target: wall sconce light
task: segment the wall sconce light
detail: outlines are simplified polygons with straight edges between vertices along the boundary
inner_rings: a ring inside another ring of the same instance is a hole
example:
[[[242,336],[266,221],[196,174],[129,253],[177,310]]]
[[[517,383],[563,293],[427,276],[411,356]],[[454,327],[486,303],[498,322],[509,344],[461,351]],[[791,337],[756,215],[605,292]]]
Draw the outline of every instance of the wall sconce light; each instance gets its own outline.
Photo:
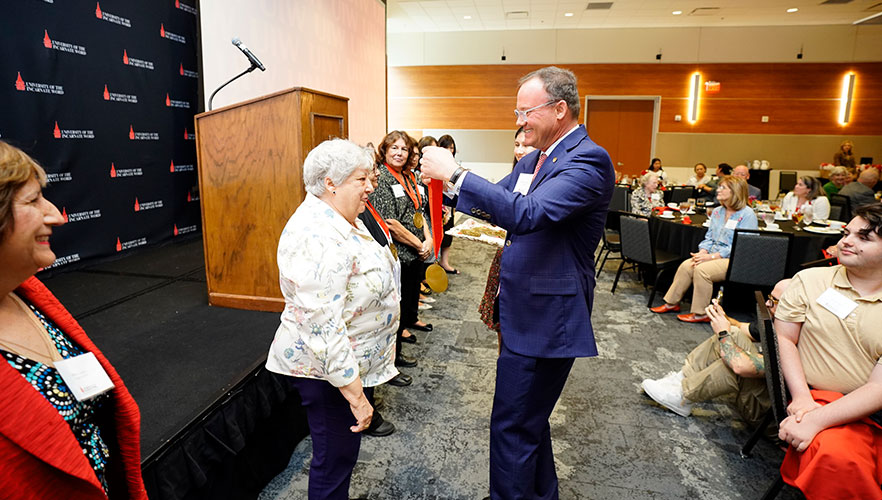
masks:
[[[851,110],[853,98],[855,79],[855,73],[848,73],[843,77],[842,90],[840,99],[839,122],[842,125],[846,125],[850,120]]]
[[[698,120],[699,97],[701,75],[697,71],[690,76],[688,108],[687,118],[690,123],[694,123]]]

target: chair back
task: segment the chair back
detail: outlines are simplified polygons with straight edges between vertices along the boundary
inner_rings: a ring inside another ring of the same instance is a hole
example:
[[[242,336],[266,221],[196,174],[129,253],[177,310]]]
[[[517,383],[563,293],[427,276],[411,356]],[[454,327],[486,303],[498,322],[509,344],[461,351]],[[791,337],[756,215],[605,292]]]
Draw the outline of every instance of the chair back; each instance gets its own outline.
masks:
[[[612,212],[620,211],[621,212],[630,212],[630,193],[631,191],[629,186],[617,184],[615,186],[608,210]]]
[[[783,193],[792,191],[795,186],[797,182],[797,171],[779,171],[779,191]]]
[[[792,235],[788,233],[775,233],[738,229],[735,233],[726,276],[726,281],[740,283],[767,288],[771,288],[779,281],[785,277],[788,267],[788,258]]]
[[[757,320],[760,332],[764,363],[765,377],[771,402],[771,406],[776,422],[780,422],[787,416],[786,409],[788,400],[787,387],[780,366],[780,357],[777,337],[774,328],[773,319],[765,303],[765,297],[761,291],[755,291],[757,306]]]
[[[693,186],[672,186],[671,200],[669,200],[673,203],[679,203],[687,201],[690,198],[695,198],[695,190]]]
[[[644,216],[621,212],[620,215],[620,227],[621,253],[624,258],[638,263],[655,265],[655,258],[651,238],[649,219]]]
[[[848,223],[851,219],[851,214],[850,199],[846,196],[838,194],[833,194],[830,198],[831,212],[829,218]],[[833,214],[837,214],[838,211],[838,217]]]

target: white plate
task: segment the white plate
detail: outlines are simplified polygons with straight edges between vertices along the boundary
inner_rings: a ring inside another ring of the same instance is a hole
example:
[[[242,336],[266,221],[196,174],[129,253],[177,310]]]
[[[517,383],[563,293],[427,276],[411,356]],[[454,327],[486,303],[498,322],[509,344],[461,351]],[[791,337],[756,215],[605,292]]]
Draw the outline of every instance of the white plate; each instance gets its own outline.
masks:
[[[676,216],[670,215],[669,216],[663,215],[659,215],[659,218],[668,219],[674,219],[675,217]]]
[[[761,230],[772,232],[782,232],[782,230],[780,227],[776,228],[762,227]]]
[[[790,220],[788,217],[780,216],[780,217],[776,215],[774,219],[775,220],[781,221],[785,221]]]
[[[822,234],[837,235],[841,233],[841,231],[837,229],[831,228],[825,228],[812,226],[808,226],[804,228],[805,231],[818,234]]]
[[[702,225],[702,227],[710,227],[710,223],[709,221],[705,221]]]

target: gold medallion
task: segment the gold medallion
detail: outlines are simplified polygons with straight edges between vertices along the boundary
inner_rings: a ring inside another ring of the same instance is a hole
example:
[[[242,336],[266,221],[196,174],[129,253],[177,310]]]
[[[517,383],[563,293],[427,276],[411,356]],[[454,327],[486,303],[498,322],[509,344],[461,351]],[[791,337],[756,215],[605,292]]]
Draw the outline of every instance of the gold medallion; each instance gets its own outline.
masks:
[[[436,262],[429,266],[426,271],[426,281],[433,292],[440,293],[445,291],[448,287],[448,279],[447,272]]]
[[[414,225],[417,229],[421,229],[423,227],[424,223],[424,218],[421,212],[416,212],[413,217],[413,221]]]

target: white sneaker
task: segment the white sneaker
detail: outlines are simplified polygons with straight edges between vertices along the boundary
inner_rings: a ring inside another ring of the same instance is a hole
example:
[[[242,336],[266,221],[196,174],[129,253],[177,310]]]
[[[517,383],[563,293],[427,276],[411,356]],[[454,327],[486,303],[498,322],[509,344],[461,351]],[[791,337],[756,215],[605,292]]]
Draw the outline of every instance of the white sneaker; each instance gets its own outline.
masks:
[[[684,398],[682,388],[679,381],[674,382],[678,376],[682,378],[682,374],[680,371],[679,375],[672,373],[664,378],[658,380],[646,379],[641,384],[645,393],[655,401],[665,407],[677,414],[685,417],[690,415],[692,410],[692,403],[687,402]]]
[[[427,303],[431,304],[436,302],[436,299],[435,299],[431,297],[421,297],[419,300],[420,302]]]
[[[432,309],[432,305],[430,304],[428,304],[420,303],[418,307],[419,310],[427,310]]]
[[[682,370],[677,372],[670,372],[662,378],[657,380],[657,382],[666,384],[670,384],[680,386],[684,377]]]

